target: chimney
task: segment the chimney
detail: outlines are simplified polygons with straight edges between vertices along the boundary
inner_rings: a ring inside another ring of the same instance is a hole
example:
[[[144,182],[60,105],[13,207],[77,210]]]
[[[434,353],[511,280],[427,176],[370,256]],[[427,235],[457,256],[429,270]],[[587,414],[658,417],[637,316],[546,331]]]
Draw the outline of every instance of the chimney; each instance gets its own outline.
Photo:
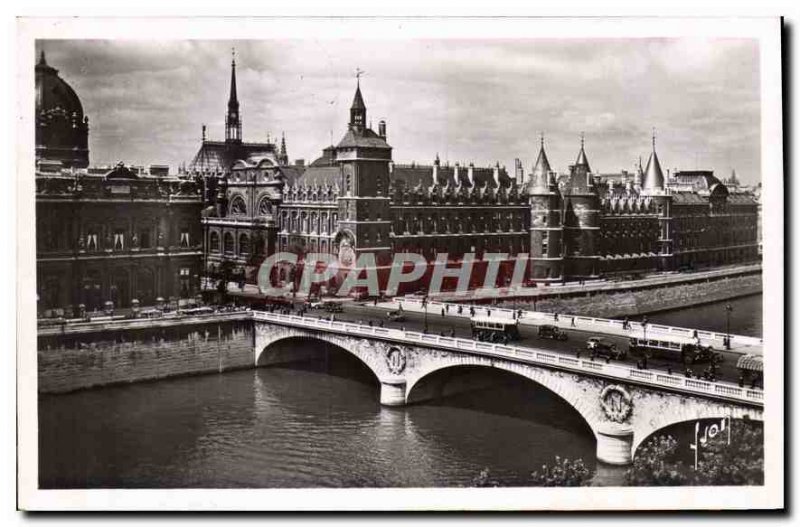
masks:
[[[522,186],[524,182],[524,169],[522,163],[520,159],[516,158],[515,161],[515,172],[516,182],[518,186]]]
[[[386,138],[386,121],[382,119],[379,123],[379,130],[378,135],[385,140]]]

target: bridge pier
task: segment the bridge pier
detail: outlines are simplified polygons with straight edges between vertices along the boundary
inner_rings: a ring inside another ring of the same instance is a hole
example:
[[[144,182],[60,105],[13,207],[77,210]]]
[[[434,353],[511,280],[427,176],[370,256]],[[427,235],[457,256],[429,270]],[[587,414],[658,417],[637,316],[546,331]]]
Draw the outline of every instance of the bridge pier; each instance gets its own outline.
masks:
[[[380,404],[387,406],[402,406],[406,404],[405,391],[406,393],[406,383],[403,379],[396,381],[389,381],[387,382],[381,381],[380,396]]]
[[[633,430],[631,426],[612,423],[603,423],[596,431],[597,447],[596,454],[597,460],[610,465],[628,465],[632,463]]]

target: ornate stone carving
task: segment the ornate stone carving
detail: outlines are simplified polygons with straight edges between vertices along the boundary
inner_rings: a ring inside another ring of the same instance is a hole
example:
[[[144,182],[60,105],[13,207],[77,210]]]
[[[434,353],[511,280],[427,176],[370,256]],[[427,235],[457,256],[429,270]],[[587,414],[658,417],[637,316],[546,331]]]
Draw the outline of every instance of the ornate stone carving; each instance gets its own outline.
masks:
[[[386,363],[389,370],[392,374],[397,375],[401,374],[405,370],[406,364],[406,354],[404,350],[398,347],[391,347],[386,354]]]
[[[606,417],[610,420],[617,423],[625,423],[630,417],[633,410],[633,400],[627,390],[621,386],[617,385],[608,385],[602,391],[600,395],[600,404]]]

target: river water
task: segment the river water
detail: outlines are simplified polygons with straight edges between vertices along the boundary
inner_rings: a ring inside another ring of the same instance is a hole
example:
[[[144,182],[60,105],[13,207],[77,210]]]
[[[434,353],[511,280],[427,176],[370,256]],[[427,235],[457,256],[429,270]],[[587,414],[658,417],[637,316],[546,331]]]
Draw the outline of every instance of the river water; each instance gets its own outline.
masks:
[[[321,350],[319,360],[306,363],[109,387],[39,398],[41,488],[244,487],[413,487],[469,485],[482,469],[489,468],[491,477],[503,485],[526,485],[529,473],[557,456],[583,459],[591,467],[595,465],[595,442],[588,428],[567,404],[530,382],[492,369],[492,378],[467,368],[457,374],[469,386],[469,375],[479,375],[481,389],[397,409],[380,407],[377,385],[369,372],[347,353]],[[725,326],[724,303],[649,316],[651,321],[720,330]],[[760,296],[735,300],[730,321],[737,333],[760,333]]]

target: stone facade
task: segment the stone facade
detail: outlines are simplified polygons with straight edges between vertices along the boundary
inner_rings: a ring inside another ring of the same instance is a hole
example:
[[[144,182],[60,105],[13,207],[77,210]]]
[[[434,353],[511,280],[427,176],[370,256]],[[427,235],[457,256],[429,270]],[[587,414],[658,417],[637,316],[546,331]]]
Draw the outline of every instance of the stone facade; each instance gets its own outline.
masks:
[[[327,147],[311,165],[290,164],[274,151],[255,155],[242,151],[242,158],[219,167],[222,173],[204,175],[208,187],[220,190],[207,193],[210,211],[204,222],[211,274],[227,261],[242,278],[254,283],[258,263],[275,250],[299,254],[318,252],[335,256],[346,266],[362,253],[374,253],[379,269],[396,253],[419,253],[432,263],[443,252],[456,262],[466,253],[474,253],[479,261],[488,253],[523,254],[529,258],[526,278],[535,282],[560,282],[758,261],[758,203],[751,194],[732,192],[709,171],[679,172],[665,178],[654,146],[645,170],[640,164],[636,174],[599,174],[592,172],[582,140],[577,160],[564,175],[552,170],[542,142],[533,171],[524,179],[519,165],[513,178],[501,166],[482,167],[442,164],[437,156],[432,165],[396,164],[387,141],[386,122],[380,121],[377,133],[367,125],[367,110],[359,85],[355,95],[346,132],[338,144]],[[512,261],[502,265],[497,281],[502,285],[511,279]],[[251,244],[254,235],[263,240],[264,254],[254,255]],[[242,234],[248,236],[243,251],[238,247]],[[233,244],[224,242],[226,229]],[[205,142],[196,159],[204,157]]]
[[[88,125],[78,96],[46,61],[43,54],[36,68],[37,104],[35,198],[36,206],[37,306],[40,316],[60,315],[79,318],[83,312],[106,308],[108,301],[116,308],[129,308],[136,299],[143,305],[153,305],[159,296],[165,300],[192,297],[198,293],[203,251],[199,218],[203,205],[202,186],[193,177],[169,175],[169,166],[151,165],[147,171],[142,167],[128,167],[121,163],[114,167],[89,168]]]

